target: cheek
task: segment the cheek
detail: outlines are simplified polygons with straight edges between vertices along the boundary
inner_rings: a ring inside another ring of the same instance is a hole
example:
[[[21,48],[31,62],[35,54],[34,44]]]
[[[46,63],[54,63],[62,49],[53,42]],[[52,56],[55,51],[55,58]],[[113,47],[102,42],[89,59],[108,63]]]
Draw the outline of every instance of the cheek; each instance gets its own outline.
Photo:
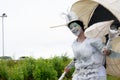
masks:
[[[78,36],[80,33],[79,29],[78,31],[72,32],[74,35]]]

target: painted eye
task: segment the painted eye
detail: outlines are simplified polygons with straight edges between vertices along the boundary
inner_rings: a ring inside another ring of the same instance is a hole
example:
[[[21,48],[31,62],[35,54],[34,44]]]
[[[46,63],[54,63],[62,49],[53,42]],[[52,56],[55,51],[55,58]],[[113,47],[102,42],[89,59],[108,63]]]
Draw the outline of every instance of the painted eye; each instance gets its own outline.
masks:
[[[74,26],[75,27],[77,27],[76,23]]]

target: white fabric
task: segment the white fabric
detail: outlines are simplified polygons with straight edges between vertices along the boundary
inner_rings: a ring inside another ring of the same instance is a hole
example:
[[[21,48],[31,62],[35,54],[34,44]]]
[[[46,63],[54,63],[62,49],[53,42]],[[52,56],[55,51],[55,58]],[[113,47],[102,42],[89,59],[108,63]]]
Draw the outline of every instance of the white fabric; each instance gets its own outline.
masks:
[[[101,76],[106,76],[106,71],[104,67],[105,66],[102,66],[98,68],[98,75]]]
[[[71,22],[79,19],[79,18],[76,14],[76,13],[72,11],[68,13],[63,13],[63,15],[65,15],[66,20],[67,24]]]
[[[98,80],[98,77],[102,76],[104,77],[106,76],[106,72],[104,66],[103,67],[104,62],[104,58],[105,58],[103,54],[100,52],[102,52],[102,48],[100,46],[100,48],[93,47],[91,44],[93,43],[97,43],[99,45],[98,47],[101,45],[102,47],[104,46],[101,42],[99,43],[97,42],[101,40],[97,39],[87,39],[89,38],[85,39],[85,41],[81,43],[76,41],[76,40],[74,41],[72,46],[74,54],[74,56],[76,60],[71,62],[68,66],[70,69],[73,65],[74,63],[75,68],[75,72],[73,74],[73,79],[71,80]]]
[[[86,60],[85,59],[91,58],[87,61],[85,62],[89,63],[94,62],[96,64],[103,64],[103,60],[104,56],[103,57],[102,51],[103,49],[101,48],[104,48],[104,45],[103,45],[101,40],[98,38],[91,39],[87,38],[84,42],[80,43],[81,42],[74,41],[73,45],[72,46],[74,54],[74,57],[79,60],[79,59],[84,61],[82,63]],[[95,47],[94,45],[95,43]]]

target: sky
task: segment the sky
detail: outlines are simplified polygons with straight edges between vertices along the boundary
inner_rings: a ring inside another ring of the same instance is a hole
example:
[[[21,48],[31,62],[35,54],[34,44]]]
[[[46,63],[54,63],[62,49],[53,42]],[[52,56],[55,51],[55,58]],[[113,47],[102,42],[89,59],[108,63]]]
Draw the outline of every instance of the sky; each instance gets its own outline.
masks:
[[[31,56],[35,58],[43,57],[44,58],[49,58],[51,57],[64,55],[66,52],[68,57],[73,57],[73,55],[71,47],[73,40],[77,37],[75,36],[74,36],[66,26],[64,26],[57,28],[50,28],[51,26],[55,26],[63,24],[67,23],[66,22],[61,16],[62,13],[67,11],[69,10],[71,6],[76,0],[0,0],[0,15],[1,17],[3,13],[6,13],[7,17],[4,17],[4,21],[3,19],[4,25],[4,55],[6,56],[10,56],[14,59],[17,59],[22,56]],[[0,56],[2,56],[3,55],[2,50],[3,46],[2,45],[2,23],[2,19],[0,16]]]

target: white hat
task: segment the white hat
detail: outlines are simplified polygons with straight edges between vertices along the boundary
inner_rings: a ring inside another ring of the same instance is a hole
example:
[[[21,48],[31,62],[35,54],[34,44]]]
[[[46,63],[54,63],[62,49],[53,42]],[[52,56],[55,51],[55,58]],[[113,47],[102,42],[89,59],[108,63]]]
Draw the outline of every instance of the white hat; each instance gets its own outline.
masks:
[[[67,24],[73,21],[78,20],[79,20],[79,18],[76,14],[75,12],[69,12],[68,14],[64,13],[63,13],[65,16]]]
[[[66,21],[66,24],[64,24],[56,26],[52,26],[51,28],[57,27],[64,26],[68,25],[70,22],[77,20],[79,20],[79,18],[76,14],[75,12],[70,12],[66,13],[62,13],[62,15]]]

